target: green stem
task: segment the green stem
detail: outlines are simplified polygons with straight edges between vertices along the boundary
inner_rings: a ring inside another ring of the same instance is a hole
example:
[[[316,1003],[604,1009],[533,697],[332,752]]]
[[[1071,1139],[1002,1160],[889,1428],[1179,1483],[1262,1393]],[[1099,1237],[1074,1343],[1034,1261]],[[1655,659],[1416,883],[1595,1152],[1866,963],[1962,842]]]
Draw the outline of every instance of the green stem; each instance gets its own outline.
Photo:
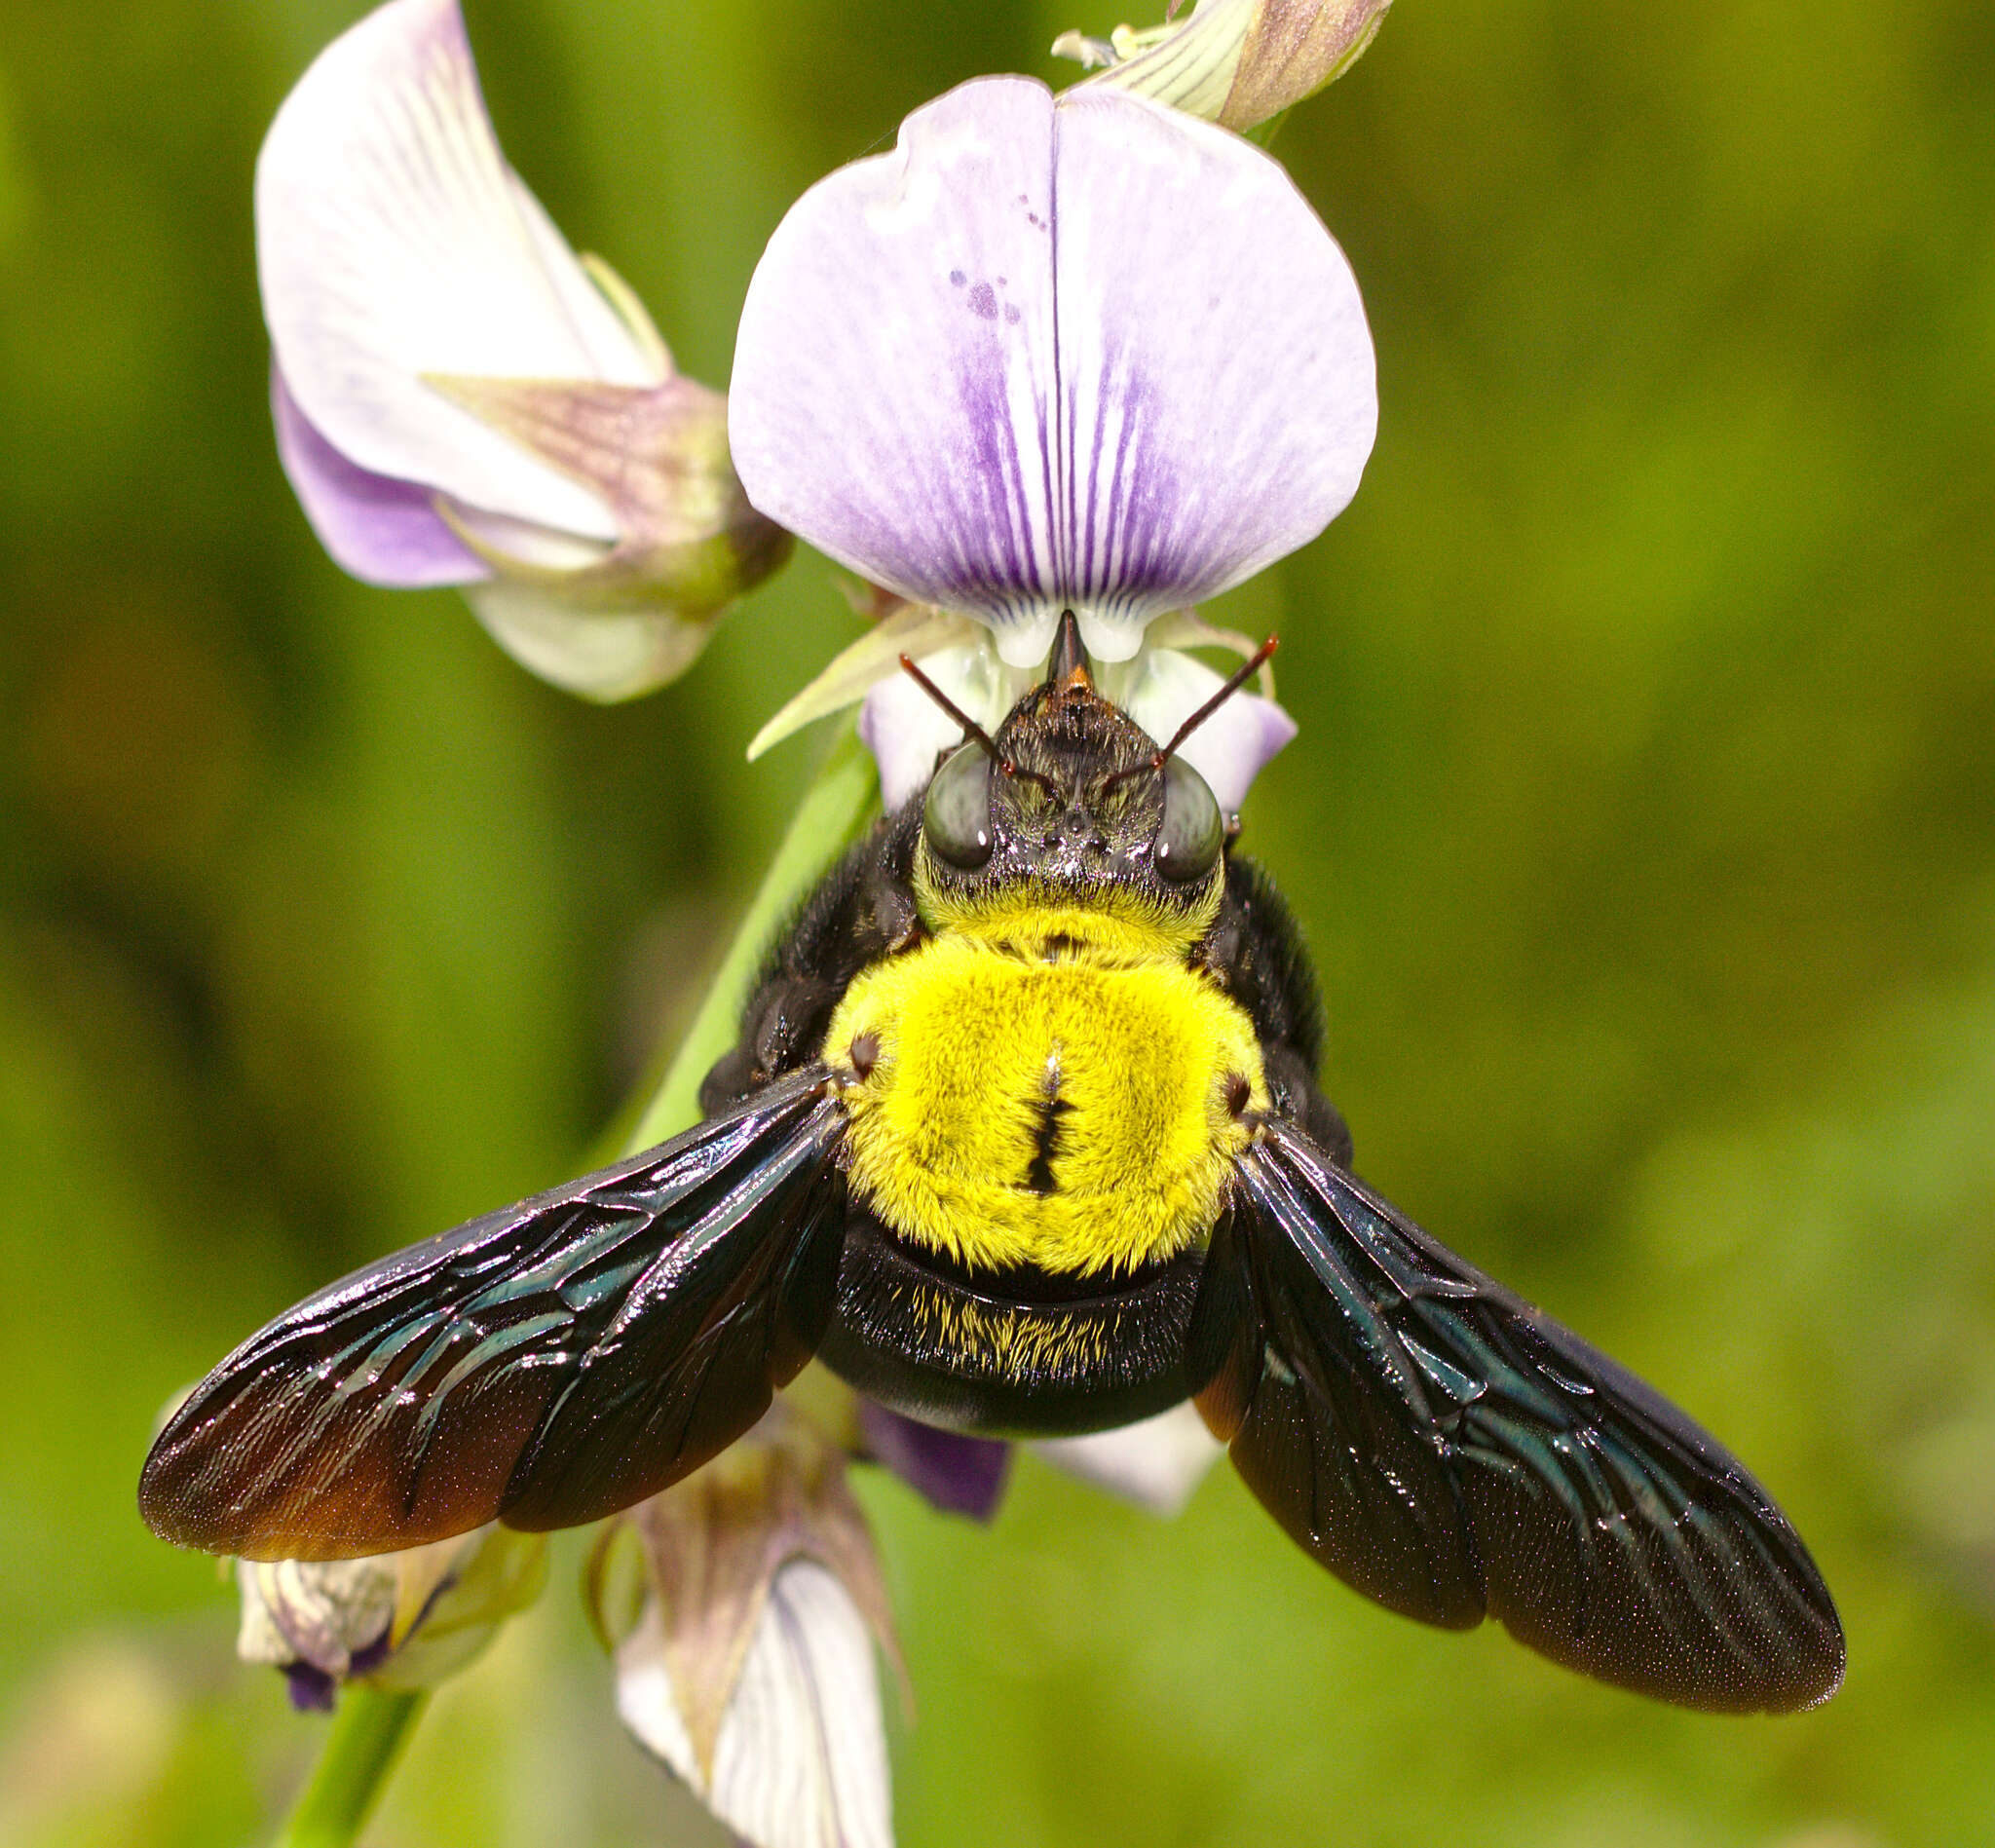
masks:
[[[870,820],[877,801],[878,777],[872,758],[848,727],[837,740],[792,821],[737,930],[690,1030],[630,1134],[621,1139],[631,1150],[647,1148],[692,1125],[698,1117],[697,1089],[707,1070],[734,1042],[749,986],[776,930]],[[427,1696],[423,1693],[389,1693],[357,1683],[343,1687],[321,1760],[273,1848],[350,1848],[374,1806]]]
[[[771,940],[803,899],[819,882],[872,817],[878,794],[878,774],[872,757],[849,727],[840,735],[816,779],[804,798],[734,938],[695,1020],[653,1097],[622,1142],[629,1153],[647,1149],[688,1128],[698,1119],[697,1090],[708,1070],[736,1040],[741,1011]]]
[[[355,1684],[342,1688],[325,1748],[311,1780],[274,1844],[274,1848],[348,1848],[367,1820],[428,1697],[424,1691],[391,1692]]]

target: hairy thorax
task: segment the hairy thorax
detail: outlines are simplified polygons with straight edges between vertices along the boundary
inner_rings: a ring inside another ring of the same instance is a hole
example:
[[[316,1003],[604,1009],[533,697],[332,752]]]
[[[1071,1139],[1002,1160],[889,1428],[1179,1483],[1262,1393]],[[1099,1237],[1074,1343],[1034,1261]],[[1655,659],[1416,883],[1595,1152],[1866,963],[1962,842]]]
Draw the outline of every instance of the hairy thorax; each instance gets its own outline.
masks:
[[[900,1238],[974,1269],[1027,1264],[1057,1275],[1129,1271],[1203,1241],[1220,1213],[1234,1162],[1250,1136],[1245,1120],[1269,1107],[1252,1022],[1206,975],[1186,965],[1183,945],[1138,922],[1092,910],[1036,910],[1030,916],[959,923],[906,955],[868,969],[853,982],[829,1028],[824,1055],[846,1077],[852,1192]]]

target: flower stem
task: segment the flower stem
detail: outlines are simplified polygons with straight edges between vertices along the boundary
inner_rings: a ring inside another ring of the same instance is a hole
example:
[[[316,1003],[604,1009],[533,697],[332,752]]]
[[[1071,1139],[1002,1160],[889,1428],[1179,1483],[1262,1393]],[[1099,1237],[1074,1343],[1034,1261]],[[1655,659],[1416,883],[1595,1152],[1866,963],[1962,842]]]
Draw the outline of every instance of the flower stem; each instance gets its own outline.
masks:
[[[342,1690],[324,1751],[306,1788],[273,1848],[347,1848],[364,1825],[428,1696],[424,1691],[387,1691],[353,1683]]]
[[[735,934],[693,1024],[655,1093],[622,1143],[628,1152],[637,1152],[681,1132],[698,1119],[697,1090],[708,1070],[735,1042],[741,1011],[771,939],[870,820],[878,794],[878,773],[872,757],[848,726],[837,738],[814,783],[806,794]]]
[[[690,1030],[632,1130],[620,1139],[633,1151],[664,1140],[698,1120],[697,1090],[706,1071],[734,1042],[741,1010],[769,940],[869,821],[878,794],[877,768],[849,727],[838,737],[792,821],[734,938]],[[350,1848],[378,1799],[427,1696],[422,1692],[387,1692],[357,1683],[344,1687],[320,1764],[272,1848]]]

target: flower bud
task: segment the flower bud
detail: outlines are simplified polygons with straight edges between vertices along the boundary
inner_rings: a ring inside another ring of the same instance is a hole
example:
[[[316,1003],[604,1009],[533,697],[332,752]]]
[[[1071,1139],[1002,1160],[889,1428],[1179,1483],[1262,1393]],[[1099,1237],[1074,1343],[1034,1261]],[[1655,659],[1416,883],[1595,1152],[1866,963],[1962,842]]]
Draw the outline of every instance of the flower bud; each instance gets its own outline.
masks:
[[[615,1650],[619,1712],[635,1738],[687,1784],[728,1828],[759,1848],[887,1848],[891,1841],[889,1778],[875,1660],[875,1642],[898,1659],[887,1603],[865,1520],[845,1483],[843,1454],[780,1406],[753,1433],[707,1466],[621,1518],[598,1548],[589,1593],[598,1627]]]
[[[1391,0],[1202,0],[1185,19],[1138,31],[1122,25],[1105,42],[1071,30],[1054,43],[1053,52],[1099,70],[1087,83],[1125,89],[1239,131],[1250,129],[1309,96],[1344,73],[1364,54],[1377,30]]]
[[[495,1634],[501,1622],[535,1601],[546,1583],[546,1536],[520,1533],[493,1525],[465,1535],[397,1553],[342,1561],[237,1562],[242,1609],[237,1648],[241,1659],[283,1669],[296,1706],[330,1708],[338,1684],[356,1678],[390,1690],[432,1686],[471,1663]]]

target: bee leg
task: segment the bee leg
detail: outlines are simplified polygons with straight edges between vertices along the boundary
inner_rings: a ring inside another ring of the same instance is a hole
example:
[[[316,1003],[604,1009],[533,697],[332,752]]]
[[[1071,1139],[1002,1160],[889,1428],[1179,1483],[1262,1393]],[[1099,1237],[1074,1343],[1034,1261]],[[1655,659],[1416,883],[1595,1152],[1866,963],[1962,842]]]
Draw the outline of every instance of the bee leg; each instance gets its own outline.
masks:
[[[1288,907],[1267,876],[1250,860],[1229,856],[1221,910],[1197,958],[1211,976],[1246,1010],[1256,1029],[1274,1113],[1301,1128],[1339,1167],[1350,1168],[1353,1138],[1343,1116],[1318,1090],[1314,1076],[1322,1058],[1324,1032],[1322,1009],[1312,964]]]
[[[1354,1151],[1351,1132],[1340,1111],[1321,1092],[1300,1055],[1291,1046],[1262,1047],[1263,1067],[1275,1112],[1299,1126],[1339,1168],[1350,1170]]]
[[[851,981],[861,969],[911,945],[921,934],[912,882],[913,848],[921,826],[918,801],[875,828],[833,868],[772,946],[743,1014],[739,1041],[707,1074],[698,1095],[702,1113],[712,1115],[750,1097],[776,1078],[815,1059],[831,1017]]]

